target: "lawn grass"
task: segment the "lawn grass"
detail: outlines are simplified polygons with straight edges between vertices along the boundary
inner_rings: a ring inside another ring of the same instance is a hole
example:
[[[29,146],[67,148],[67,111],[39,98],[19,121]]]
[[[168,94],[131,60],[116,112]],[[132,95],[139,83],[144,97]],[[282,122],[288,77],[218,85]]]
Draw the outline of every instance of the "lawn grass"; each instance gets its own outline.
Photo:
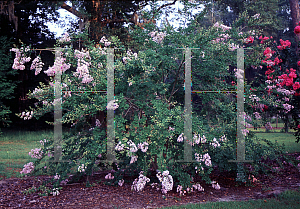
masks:
[[[253,200],[245,201],[241,201],[219,202],[202,203],[196,204],[190,204],[178,206],[168,207],[164,207],[164,209],[180,209],[178,208],[184,209],[182,208],[189,209],[222,209],[257,209],[262,209],[260,208],[269,209],[299,209],[300,201],[300,189],[296,190],[298,191],[286,191],[280,194],[275,198],[269,199]]]
[[[24,164],[30,162],[34,162],[34,160],[28,153],[33,149],[41,147],[40,140],[47,136],[53,135],[53,131],[40,131],[30,132],[12,131],[8,131],[3,130],[3,134],[0,138],[0,179],[4,178],[17,177],[21,177],[20,171],[23,169]]]

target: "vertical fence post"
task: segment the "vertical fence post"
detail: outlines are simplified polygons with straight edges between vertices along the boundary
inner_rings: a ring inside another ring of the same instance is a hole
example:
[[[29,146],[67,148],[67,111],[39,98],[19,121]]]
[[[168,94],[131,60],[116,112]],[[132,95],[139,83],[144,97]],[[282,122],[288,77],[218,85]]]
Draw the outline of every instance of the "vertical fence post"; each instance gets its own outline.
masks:
[[[108,48],[107,55],[107,99],[108,107],[112,107],[111,108],[107,108],[107,162],[113,163],[112,162],[116,161],[115,156],[115,142],[114,121],[114,113],[113,104],[115,96],[114,95],[114,49],[112,48]]]
[[[184,113],[185,111],[184,128],[184,161],[187,162],[192,162],[192,146],[188,142],[192,143],[192,119],[191,90],[191,49],[186,47],[185,52],[185,84],[184,82],[185,88],[185,106]]]
[[[62,117],[61,96],[61,73],[62,73],[60,68],[61,66],[61,48],[56,48],[55,51],[55,61],[59,60],[58,61],[60,64],[57,65],[55,70],[54,87],[54,162],[57,162],[61,161],[62,153],[61,143],[62,137]]]

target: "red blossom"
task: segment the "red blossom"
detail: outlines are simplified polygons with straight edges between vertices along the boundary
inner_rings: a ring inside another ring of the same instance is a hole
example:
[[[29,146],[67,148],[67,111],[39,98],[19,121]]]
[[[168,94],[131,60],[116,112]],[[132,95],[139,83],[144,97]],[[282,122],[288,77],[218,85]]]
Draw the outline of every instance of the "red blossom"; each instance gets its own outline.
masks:
[[[277,65],[282,62],[282,59],[280,59],[277,57],[274,59],[275,65]]]
[[[300,123],[298,126],[298,129],[300,129]]]
[[[269,39],[269,37],[264,37],[263,39],[261,35],[259,38],[260,41],[261,39],[261,42],[259,43],[263,44],[264,42],[265,41]]]
[[[291,42],[289,40],[283,41],[281,38],[280,40],[281,46],[277,46],[278,49],[281,50],[286,49],[286,47],[290,47],[291,46]]]
[[[249,36],[249,37],[245,39],[245,42],[246,44],[253,43],[254,39],[252,36]]]
[[[273,51],[272,51],[270,47],[267,47],[265,51],[264,50],[263,55],[267,56],[266,57],[266,59],[270,59],[271,58],[273,53],[275,52]]]
[[[300,61],[299,62],[298,60],[297,65],[300,66]]]
[[[296,26],[294,30],[294,33],[298,35],[300,32],[300,26]]]
[[[293,86],[293,90],[295,90],[295,91],[300,88],[300,86],[299,82],[295,82]]]
[[[296,78],[298,76],[293,72],[292,71],[289,75],[290,78]]]

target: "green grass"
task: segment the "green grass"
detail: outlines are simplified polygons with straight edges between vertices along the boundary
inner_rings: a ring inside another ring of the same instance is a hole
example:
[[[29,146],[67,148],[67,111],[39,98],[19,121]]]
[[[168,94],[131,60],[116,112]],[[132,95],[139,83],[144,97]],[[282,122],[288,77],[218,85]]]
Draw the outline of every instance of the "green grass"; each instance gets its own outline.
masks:
[[[202,203],[196,204],[191,204],[179,206],[168,207],[164,207],[164,209],[175,209],[179,208],[192,209],[212,209],[210,208],[217,209],[237,209],[235,208],[242,209],[262,209],[260,208],[269,209],[298,209],[300,204],[300,189],[297,190],[299,191],[287,191],[280,194],[275,198],[269,199],[256,200],[242,201],[219,202]]]
[[[33,149],[42,147],[39,141],[44,138],[42,137],[53,135],[53,132],[47,131],[25,132],[17,131],[19,132],[13,131],[3,131],[3,135],[0,138],[0,179],[4,178],[17,177],[21,176],[20,172],[23,168],[24,164],[29,162],[33,162],[34,160],[28,153]]]
[[[271,142],[275,142],[277,139],[277,141],[280,145],[284,144],[285,146],[285,151],[289,152],[290,153],[296,152],[300,152],[300,143],[296,143],[296,137],[291,133],[255,133],[256,136],[261,139],[263,138],[264,139],[270,140]],[[261,143],[264,144],[264,142]]]

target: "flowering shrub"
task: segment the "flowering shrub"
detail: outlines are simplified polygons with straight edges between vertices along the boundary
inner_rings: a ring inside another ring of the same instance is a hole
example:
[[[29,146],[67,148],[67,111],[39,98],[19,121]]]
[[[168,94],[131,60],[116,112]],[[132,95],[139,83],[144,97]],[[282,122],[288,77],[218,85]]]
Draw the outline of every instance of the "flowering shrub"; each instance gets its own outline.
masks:
[[[57,163],[51,162],[46,166],[41,164],[45,158],[54,159],[54,143],[53,139],[41,141],[43,148],[35,155],[36,159],[34,173],[43,173],[47,172],[54,176],[52,180],[54,190],[51,194],[58,195],[56,188],[62,183],[75,181],[83,175],[91,175],[98,166],[112,166],[115,172],[111,172],[105,177],[110,183],[121,186],[124,184],[124,176],[133,176],[135,180],[132,186],[132,190],[141,191],[150,180],[154,183],[160,183],[162,193],[166,193],[177,187],[178,192],[182,194],[196,190],[203,191],[201,185],[193,180],[197,176],[207,183],[211,183],[215,189],[219,189],[220,185],[211,182],[210,174],[216,166],[220,170],[237,170],[237,166],[227,161],[235,159],[236,141],[236,112],[232,101],[227,94],[202,94],[197,96],[203,101],[201,107],[197,106],[192,111],[192,139],[188,139],[184,134],[184,89],[182,85],[184,81],[184,70],[185,60],[178,48],[185,47],[201,46],[202,50],[195,50],[192,55],[193,85],[201,90],[220,89],[231,89],[231,85],[225,82],[226,77],[234,79],[241,76],[240,70],[236,70],[235,76],[230,74],[227,69],[229,64],[236,64],[236,54],[234,48],[253,41],[248,32],[238,33],[239,25],[231,27],[218,25],[207,30],[199,28],[197,33],[189,33],[190,28],[180,32],[168,28],[159,32],[149,24],[144,30],[136,30],[131,33],[135,42],[141,46],[141,51],[134,53],[131,49],[121,50],[115,54],[114,70],[115,74],[115,100],[107,101],[106,94],[92,93],[107,88],[107,47],[126,48],[120,44],[117,37],[102,38],[99,43],[102,47],[97,47],[88,39],[86,34],[80,34],[83,48],[75,49],[70,40],[77,40],[75,35],[70,39],[66,36],[58,41],[58,46],[63,48],[60,59],[56,59],[53,65],[43,72],[50,76],[54,76],[56,68],[62,73],[62,89],[64,93],[61,98],[54,98],[54,85],[52,77],[48,85],[42,84],[29,94],[29,98],[36,98],[42,105],[28,113],[17,114],[22,118],[39,117],[47,112],[53,111],[53,105],[61,102],[63,111],[62,122],[71,125],[70,132],[64,134],[62,148],[62,162]],[[102,125],[103,121],[96,121],[95,125],[87,121],[89,117],[106,110],[114,110],[115,128],[115,142],[114,149],[118,163],[107,162],[101,163],[107,156],[106,134],[107,128]],[[264,147],[265,151],[258,150],[258,145],[252,141],[253,135],[248,135],[246,139],[246,145],[252,145],[246,150],[253,153],[249,157],[257,156],[254,162],[259,172],[259,157],[271,153],[269,147]],[[185,142],[191,146],[191,162],[181,162],[185,157]],[[211,122],[222,127],[212,127],[203,115],[208,111],[212,115]],[[34,169],[31,163],[23,173],[29,173]],[[23,55],[16,50],[17,62]],[[189,26],[195,29],[197,25],[193,24]],[[269,56],[272,51],[268,51],[265,55]],[[240,40],[235,43],[234,38]],[[247,136],[247,129],[243,132]],[[212,66],[216,69],[211,71]],[[216,78],[217,74],[222,77]]]

